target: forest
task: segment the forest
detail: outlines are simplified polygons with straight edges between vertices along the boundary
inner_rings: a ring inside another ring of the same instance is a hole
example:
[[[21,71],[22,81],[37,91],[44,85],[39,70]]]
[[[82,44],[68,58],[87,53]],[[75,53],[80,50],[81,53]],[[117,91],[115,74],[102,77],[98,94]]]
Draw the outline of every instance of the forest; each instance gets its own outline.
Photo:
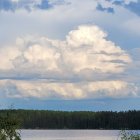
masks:
[[[131,111],[123,111],[119,112],[105,111],[96,112],[86,111],[59,111],[39,110],[17,110],[14,109],[10,110],[0,110],[0,119],[7,115],[8,113],[12,117],[18,119],[18,121],[20,121],[21,126],[19,126],[23,129],[118,129],[139,130],[140,128],[140,111],[133,110]]]

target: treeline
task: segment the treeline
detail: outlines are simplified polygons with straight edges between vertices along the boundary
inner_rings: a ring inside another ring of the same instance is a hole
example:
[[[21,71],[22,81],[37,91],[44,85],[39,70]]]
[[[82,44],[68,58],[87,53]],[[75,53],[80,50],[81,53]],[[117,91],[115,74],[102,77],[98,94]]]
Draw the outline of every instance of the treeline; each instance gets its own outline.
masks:
[[[132,129],[139,130],[140,128],[140,111],[133,111],[121,112],[103,111],[99,112],[81,111],[68,112],[66,111],[55,111],[37,110],[0,110],[0,118],[10,113],[11,116],[13,116],[21,121],[21,128],[24,129]]]

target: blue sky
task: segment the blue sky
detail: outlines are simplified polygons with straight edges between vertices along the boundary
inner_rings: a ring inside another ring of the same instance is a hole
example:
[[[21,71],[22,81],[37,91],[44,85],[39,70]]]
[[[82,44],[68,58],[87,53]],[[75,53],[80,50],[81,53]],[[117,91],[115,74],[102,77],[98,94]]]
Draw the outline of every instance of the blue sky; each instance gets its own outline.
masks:
[[[0,56],[1,60],[0,71],[0,108],[8,108],[12,103],[15,108],[34,109],[65,110],[114,110],[114,111],[134,109],[139,110],[140,108],[140,54],[140,27],[140,1],[138,0],[53,0],[0,0]]]

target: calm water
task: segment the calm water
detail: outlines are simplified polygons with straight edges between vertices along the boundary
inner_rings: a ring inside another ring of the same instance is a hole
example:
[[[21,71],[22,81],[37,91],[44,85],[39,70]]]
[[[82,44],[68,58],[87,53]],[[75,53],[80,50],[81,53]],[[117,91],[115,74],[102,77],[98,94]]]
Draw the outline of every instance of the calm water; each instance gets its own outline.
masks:
[[[22,140],[118,140],[118,136],[120,131],[112,130],[22,130],[21,132]]]

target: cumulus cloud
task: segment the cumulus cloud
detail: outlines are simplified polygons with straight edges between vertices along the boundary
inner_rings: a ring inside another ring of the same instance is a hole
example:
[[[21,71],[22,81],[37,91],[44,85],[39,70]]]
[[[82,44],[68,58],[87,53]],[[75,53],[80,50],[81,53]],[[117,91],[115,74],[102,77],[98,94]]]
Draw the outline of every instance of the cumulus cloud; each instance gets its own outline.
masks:
[[[36,37],[30,36],[23,38],[17,38],[15,45],[0,48],[0,55],[2,60],[0,67],[0,71],[5,78],[1,76],[0,85],[2,91],[9,97],[28,97],[43,98],[47,99],[50,98],[73,99],[93,98],[106,97],[117,97],[132,96],[137,95],[135,86],[124,81],[117,80],[103,79],[106,75],[117,74],[124,72],[127,65],[131,63],[131,59],[128,53],[122,49],[113,42],[107,39],[107,33],[97,26],[95,25],[82,25],[77,28],[69,32],[65,40],[58,40],[50,39],[47,37]],[[101,79],[96,77],[98,76],[103,78]],[[30,78],[27,81],[26,77]]]
[[[79,99],[98,98],[111,97],[116,98],[125,97],[131,96],[129,97],[136,96],[137,98],[137,89],[133,84],[129,84],[123,81],[108,81],[88,82],[82,82],[74,83],[58,82],[38,81],[27,81],[21,80],[23,81],[9,80],[1,80],[0,83],[0,88],[3,93],[6,94],[7,97],[14,98],[26,98],[31,97],[43,99]]]
[[[66,40],[60,41],[62,40],[52,40],[45,37],[35,38],[37,37],[18,38],[17,41],[16,46],[12,47],[6,47],[0,49],[0,54],[4,61],[0,66],[0,70],[12,70],[26,72],[33,69],[38,73],[45,73],[49,71],[64,73],[62,72],[68,72],[76,74],[82,71],[89,70],[93,72],[110,73],[118,73],[123,72],[127,64],[131,62],[130,56],[123,50],[118,46],[117,46],[112,42],[106,39],[107,33],[101,30],[98,26],[92,25],[83,25],[74,30],[70,31],[68,35],[66,36]]]

